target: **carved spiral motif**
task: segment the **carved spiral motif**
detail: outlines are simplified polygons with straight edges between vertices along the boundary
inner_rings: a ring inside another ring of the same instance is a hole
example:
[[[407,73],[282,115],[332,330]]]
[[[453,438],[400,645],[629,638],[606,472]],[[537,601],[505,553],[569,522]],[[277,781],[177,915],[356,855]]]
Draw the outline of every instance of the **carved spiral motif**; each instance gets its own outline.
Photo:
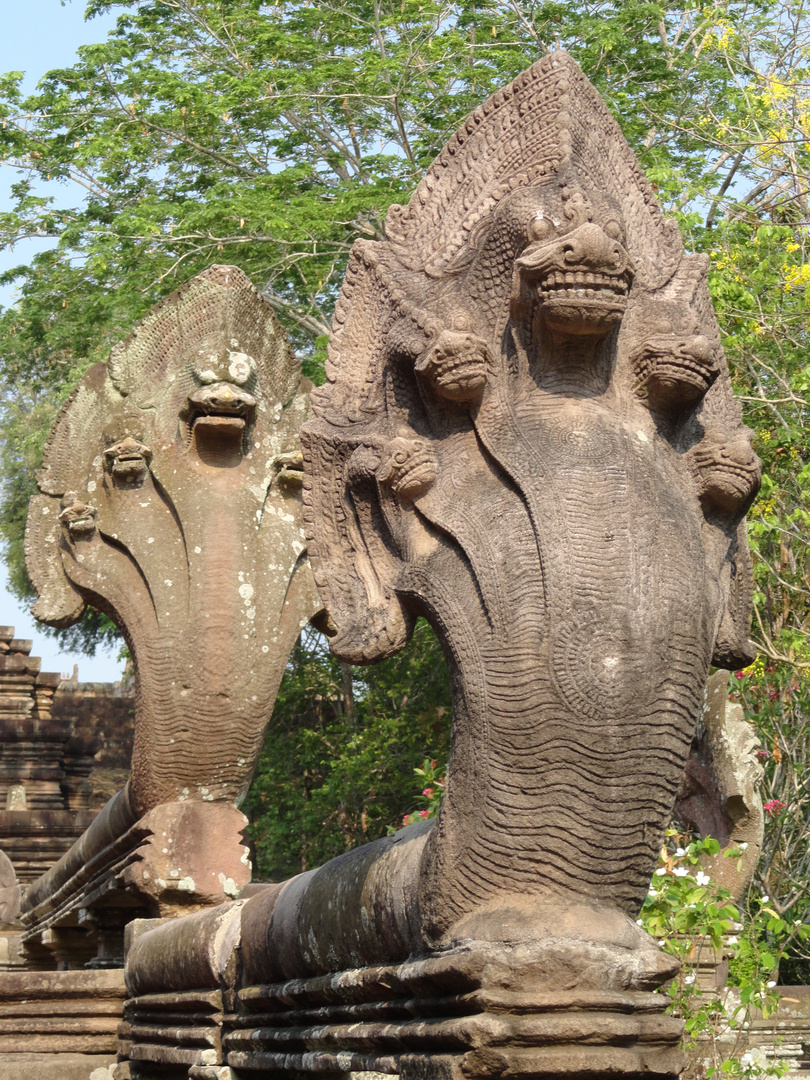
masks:
[[[650,673],[649,646],[639,628],[633,625],[632,618],[628,612],[618,608],[612,611],[597,611],[573,615],[553,628],[551,669],[555,686],[563,700],[581,720],[586,718],[599,724],[619,721],[624,713],[640,714],[643,700],[649,696]]]

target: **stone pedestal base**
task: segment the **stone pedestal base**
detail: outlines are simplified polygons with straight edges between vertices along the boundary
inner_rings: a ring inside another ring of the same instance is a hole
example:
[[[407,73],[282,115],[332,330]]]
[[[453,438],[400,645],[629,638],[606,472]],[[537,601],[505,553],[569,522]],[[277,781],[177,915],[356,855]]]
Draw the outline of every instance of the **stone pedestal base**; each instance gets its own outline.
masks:
[[[369,968],[239,991],[236,1016],[226,1018],[223,1062],[254,1077],[277,1072],[376,1072],[401,1075],[404,1080],[471,1080],[504,1076],[534,1078],[571,1077],[676,1078],[686,1062],[679,1048],[682,1022],[664,1014],[668,999],[648,990],[592,989],[566,986],[564,976],[558,988],[543,984],[550,965],[542,949],[526,946],[479,948],[392,967]]]

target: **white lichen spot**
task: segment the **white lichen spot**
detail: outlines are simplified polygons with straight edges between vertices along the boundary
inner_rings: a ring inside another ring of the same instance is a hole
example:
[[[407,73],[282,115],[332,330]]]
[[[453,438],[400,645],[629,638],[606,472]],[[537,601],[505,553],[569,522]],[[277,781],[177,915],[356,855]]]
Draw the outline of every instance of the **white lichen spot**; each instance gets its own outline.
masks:
[[[170,877],[173,878],[178,878],[180,874],[180,871],[176,869],[172,869],[170,872]]]
[[[102,464],[102,456],[98,455],[93,459],[92,466],[95,468],[99,468]]]
[[[42,515],[45,516],[49,515],[50,511],[50,508],[46,506],[42,508]]]
[[[269,649],[268,645],[263,645],[262,648],[262,653],[268,653]]]
[[[87,485],[87,493],[91,493],[95,492],[97,486],[95,480],[90,480]]]
[[[189,875],[177,881],[176,886],[177,890],[192,893],[195,891],[195,882]]]
[[[246,612],[246,618],[251,621],[255,619],[256,611],[256,607],[250,607]]]
[[[173,583],[171,579],[164,579],[164,585],[168,587],[172,587]]]
[[[642,431],[638,431],[637,434],[638,439],[643,442],[649,442],[648,436]]]
[[[231,352],[230,357],[230,361],[228,370],[231,377],[236,383],[242,385],[247,381],[255,364],[249,356],[243,352]]]
[[[79,554],[77,555],[76,556],[76,561],[80,563],[83,563],[85,558],[84,555]]]
[[[200,554],[201,552],[201,548],[198,544],[194,549],[194,553],[196,554]]]
[[[220,872],[218,878],[224,894],[235,898],[240,891],[240,889],[232,878],[226,876]]]
[[[164,854],[168,854],[169,849],[166,847],[165,846],[162,850],[163,855]]]
[[[153,537],[149,537],[148,539],[147,537],[147,543],[150,544],[154,543],[154,539]]]
[[[250,583],[246,582],[241,584],[238,590],[239,594],[245,603],[249,603],[254,594],[254,588]],[[240,573],[240,581],[242,577]]]

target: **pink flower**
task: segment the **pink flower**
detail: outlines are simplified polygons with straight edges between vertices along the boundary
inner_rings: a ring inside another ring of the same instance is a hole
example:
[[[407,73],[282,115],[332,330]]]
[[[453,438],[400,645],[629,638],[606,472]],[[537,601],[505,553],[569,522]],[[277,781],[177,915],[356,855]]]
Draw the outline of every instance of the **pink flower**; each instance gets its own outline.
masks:
[[[429,811],[428,809],[424,809],[420,812],[421,818],[426,819],[429,815]]]
[[[778,799],[772,799],[764,804],[764,810],[773,817],[778,813],[786,808],[786,804]]]
[[[433,795],[435,789],[431,787],[427,787],[422,791],[422,795],[429,798]]]

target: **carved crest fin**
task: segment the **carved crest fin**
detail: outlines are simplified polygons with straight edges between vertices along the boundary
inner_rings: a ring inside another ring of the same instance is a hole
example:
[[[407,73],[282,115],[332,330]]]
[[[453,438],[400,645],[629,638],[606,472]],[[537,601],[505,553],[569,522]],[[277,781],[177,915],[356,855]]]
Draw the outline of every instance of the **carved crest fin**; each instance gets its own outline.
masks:
[[[471,113],[446,145],[420,183],[407,206],[392,205],[386,219],[386,234],[405,267],[423,267],[429,276],[440,277],[468,243],[476,226],[505,196],[516,189],[554,182],[571,164],[590,189],[621,202],[627,226],[628,250],[636,265],[638,282],[647,288],[659,288],[673,275],[683,253],[676,224],[663,218],[654,195],[616,121],[574,60],[562,50],[543,58]]]

